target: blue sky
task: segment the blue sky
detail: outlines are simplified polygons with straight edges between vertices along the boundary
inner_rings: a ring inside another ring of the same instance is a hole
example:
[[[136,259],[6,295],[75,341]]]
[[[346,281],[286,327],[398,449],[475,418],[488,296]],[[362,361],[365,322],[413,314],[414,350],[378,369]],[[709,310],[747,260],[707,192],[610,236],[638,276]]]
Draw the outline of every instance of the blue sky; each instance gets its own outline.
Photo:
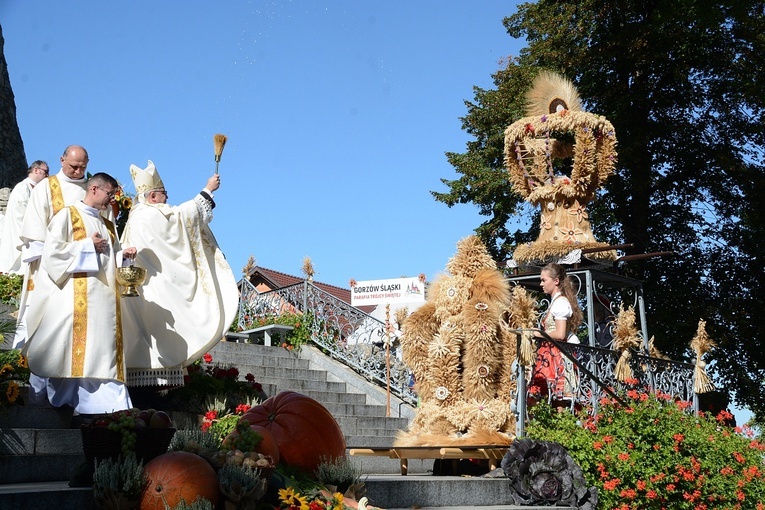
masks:
[[[91,154],[90,172],[107,171],[133,192],[129,164],[145,167],[150,158],[156,165],[175,205],[196,195],[215,168],[212,137],[217,132],[229,136],[220,165],[222,187],[217,193],[213,231],[237,277],[251,254],[261,266],[299,276],[304,256],[311,256],[319,281],[345,287],[351,278],[359,281],[425,275],[431,280],[442,272],[459,239],[471,234],[483,220],[472,203],[449,208],[433,199],[429,190],[446,191],[439,179],[458,177],[443,153],[464,151],[471,137],[461,129],[461,119],[467,112],[464,100],[473,100],[473,87],[494,88],[491,77],[504,57],[517,55],[524,43],[508,36],[501,21],[516,11],[516,1],[390,0],[199,1],[0,0],[0,18],[19,125],[28,161],[44,159],[57,171],[60,154],[68,144],[83,144]],[[740,423],[751,413],[736,411]]]
[[[469,137],[461,128],[460,117],[467,113],[464,101],[473,99],[473,86],[493,88],[492,76],[502,58],[517,54],[522,44],[506,34],[501,20],[515,12],[515,2],[491,0],[471,1],[315,1],[135,1],[130,2],[1,0],[0,17],[19,124],[28,161],[44,159],[57,171],[61,153],[68,144],[83,144],[90,153],[89,172],[107,171],[133,192],[129,164],[145,167],[149,158],[155,163],[175,205],[197,194],[214,170],[213,135],[221,132],[229,137],[219,166],[222,182],[211,227],[237,276],[251,254],[259,265],[299,276],[304,256],[311,256],[319,281],[345,287],[351,278],[359,281],[425,274],[430,281],[443,270],[458,241],[484,221],[473,204],[449,208],[433,199],[429,190],[446,191],[438,179],[458,177],[443,153],[464,151]]]

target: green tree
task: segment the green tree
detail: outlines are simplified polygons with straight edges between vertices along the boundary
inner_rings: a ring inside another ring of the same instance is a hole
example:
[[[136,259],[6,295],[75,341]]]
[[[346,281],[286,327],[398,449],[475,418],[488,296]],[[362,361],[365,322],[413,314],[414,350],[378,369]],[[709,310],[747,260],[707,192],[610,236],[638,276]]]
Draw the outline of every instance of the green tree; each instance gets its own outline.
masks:
[[[699,0],[584,0],[575,2],[542,0],[520,5],[517,12],[503,21],[510,36],[525,39],[528,45],[493,76],[496,90],[475,89],[474,101],[466,102],[468,113],[462,118],[463,128],[474,137],[463,154],[447,153],[447,158],[461,176],[454,180],[441,179],[449,190],[432,194],[444,204],[473,203],[489,218],[475,230],[498,258],[509,258],[516,243],[537,238],[533,220],[512,233],[508,225],[530,211],[510,189],[502,157],[504,128],[522,116],[524,94],[540,68],[557,71],[574,81],[588,111],[604,115],[616,126],[619,156],[617,170],[590,208],[590,220],[598,240],[616,243],[632,243],[634,253],[673,251],[676,255],[625,263],[623,272],[643,281],[648,299],[649,334],[655,334],[657,346],[675,359],[685,358],[699,318],[705,318],[711,335],[721,345],[714,355],[722,362],[713,367],[718,382],[765,421],[765,326],[756,318],[765,297],[763,261],[763,213],[765,125],[761,119],[765,98],[765,7],[761,1],[737,0],[718,2]]]

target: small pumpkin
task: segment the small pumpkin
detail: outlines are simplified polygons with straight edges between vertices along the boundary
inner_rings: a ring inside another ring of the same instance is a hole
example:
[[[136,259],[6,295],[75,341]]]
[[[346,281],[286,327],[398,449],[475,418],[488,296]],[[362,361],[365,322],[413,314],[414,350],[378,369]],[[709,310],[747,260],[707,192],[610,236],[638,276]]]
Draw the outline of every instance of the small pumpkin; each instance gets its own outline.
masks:
[[[281,460],[285,464],[295,467],[312,475],[322,461],[344,457],[346,446],[343,434],[338,424],[330,412],[319,402],[305,395],[292,391],[284,391],[251,408],[244,416],[251,424],[262,426],[272,434],[276,442]]]
[[[215,508],[219,499],[219,486],[216,472],[206,460],[196,454],[180,451],[163,454],[153,459],[144,467],[144,473],[148,480],[148,484],[143,493],[140,505],[141,510],[164,510],[168,507],[173,509],[183,499],[187,504],[191,504],[199,498],[207,499]]]

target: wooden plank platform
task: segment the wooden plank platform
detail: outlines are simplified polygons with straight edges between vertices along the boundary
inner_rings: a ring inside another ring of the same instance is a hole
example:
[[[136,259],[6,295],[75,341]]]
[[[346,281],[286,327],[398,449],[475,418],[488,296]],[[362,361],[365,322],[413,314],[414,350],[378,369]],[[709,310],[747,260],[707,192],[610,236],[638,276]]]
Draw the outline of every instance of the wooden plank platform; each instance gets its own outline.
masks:
[[[454,460],[467,459],[488,459],[490,471],[497,468],[499,463],[509,448],[508,446],[492,445],[480,445],[478,446],[465,446],[461,447],[453,446],[444,447],[436,446],[423,446],[380,448],[351,448],[348,453],[353,456],[381,456],[400,460],[401,470],[401,475],[408,475],[408,459],[450,459]]]

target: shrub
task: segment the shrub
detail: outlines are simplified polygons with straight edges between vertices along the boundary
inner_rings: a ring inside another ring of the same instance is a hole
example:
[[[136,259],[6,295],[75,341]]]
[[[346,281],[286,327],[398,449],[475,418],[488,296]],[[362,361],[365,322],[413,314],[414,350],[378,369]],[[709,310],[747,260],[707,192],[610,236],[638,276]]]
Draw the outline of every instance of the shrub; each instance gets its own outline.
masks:
[[[640,509],[764,509],[761,502],[765,500],[765,475],[763,471],[763,453],[765,446],[748,428],[732,428],[724,424],[732,417],[725,410],[715,417],[704,414],[696,416],[685,411],[690,405],[686,402],[674,402],[666,395],[651,396],[630,390],[626,398],[627,407],[621,407],[611,399],[601,399],[597,415],[593,416],[585,410],[576,415],[555,410],[545,403],[532,408],[533,418],[528,427],[528,437],[557,442],[564,446],[581,467],[589,484],[599,487],[600,508],[625,510]]]

